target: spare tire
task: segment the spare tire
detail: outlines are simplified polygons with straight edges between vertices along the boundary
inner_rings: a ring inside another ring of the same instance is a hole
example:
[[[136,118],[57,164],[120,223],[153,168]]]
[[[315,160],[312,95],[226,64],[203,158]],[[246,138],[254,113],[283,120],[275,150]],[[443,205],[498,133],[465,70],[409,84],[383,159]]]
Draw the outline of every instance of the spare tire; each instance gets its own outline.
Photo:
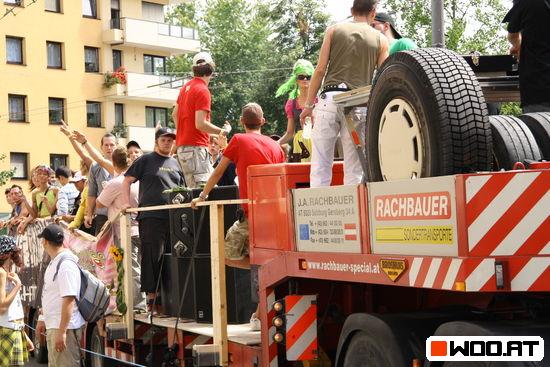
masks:
[[[368,167],[367,178],[371,181],[389,180],[447,175],[458,173],[490,170],[492,161],[491,152],[491,136],[484,96],[473,72],[462,57],[449,50],[428,48],[396,53],[388,58],[380,68],[370,96],[367,117],[366,148]]]
[[[542,112],[540,113],[534,113],[524,114],[519,117],[528,127],[535,139],[541,152],[543,159],[550,161],[550,112]]]
[[[541,154],[536,141],[533,135],[525,123],[521,120],[513,116],[489,116],[491,127],[493,142],[493,148],[494,170],[511,170],[516,162],[524,162],[527,160],[532,160],[537,161],[541,159]]]

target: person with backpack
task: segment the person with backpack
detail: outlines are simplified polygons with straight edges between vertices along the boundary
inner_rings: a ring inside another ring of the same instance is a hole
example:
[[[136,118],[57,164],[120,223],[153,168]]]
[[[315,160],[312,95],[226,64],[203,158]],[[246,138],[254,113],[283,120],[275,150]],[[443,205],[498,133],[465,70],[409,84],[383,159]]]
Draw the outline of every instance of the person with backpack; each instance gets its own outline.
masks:
[[[80,344],[83,328],[85,321],[77,306],[81,291],[81,271],[77,264],[78,258],[70,250],[63,248],[64,235],[62,227],[56,224],[49,224],[38,237],[43,239],[43,245],[51,260],[45,272],[44,279],[44,286],[42,296],[42,312],[37,327],[37,332],[43,332],[45,326],[48,351],[48,365],[68,367],[73,366],[80,366],[81,361]]]

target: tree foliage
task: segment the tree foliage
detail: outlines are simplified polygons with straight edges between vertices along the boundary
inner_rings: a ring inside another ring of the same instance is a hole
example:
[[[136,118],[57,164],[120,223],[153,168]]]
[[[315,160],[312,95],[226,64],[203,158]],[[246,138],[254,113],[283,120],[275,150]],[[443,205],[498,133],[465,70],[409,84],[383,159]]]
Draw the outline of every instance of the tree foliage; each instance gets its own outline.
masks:
[[[445,38],[447,48],[465,54],[477,51],[483,54],[495,54],[507,52],[507,45],[503,26],[501,22],[507,10],[504,5],[502,0],[444,0]],[[419,46],[424,47],[431,45],[431,0],[419,0],[411,2],[406,2],[399,0],[386,0],[386,9],[396,17],[400,33],[415,40]]]
[[[13,176],[15,172],[14,168],[9,170],[0,170],[0,186],[4,186]],[[3,154],[1,155],[0,156],[0,162],[1,162],[7,157],[5,156],[7,155]]]
[[[274,0],[253,2],[246,0],[209,0],[202,7],[184,3],[174,8],[167,18],[176,23],[189,26],[194,24],[199,31],[202,48],[209,51],[217,64],[216,73],[209,87],[212,93],[212,115],[214,124],[221,125],[224,120],[231,121],[236,127],[242,106],[249,102],[257,102],[262,106],[268,123],[264,129],[266,134],[281,133],[286,129],[286,118],[284,112],[284,98],[275,98],[275,91],[288,77],[295,61],[299,58],[307,58],[315,63],[322,40],[322,35],[328,23],[328,15],[324,13],[324,2],[311,0]],[[180,56],[169,61],[169,70],[180,75],[188,75],[191,71],[190,56]]]

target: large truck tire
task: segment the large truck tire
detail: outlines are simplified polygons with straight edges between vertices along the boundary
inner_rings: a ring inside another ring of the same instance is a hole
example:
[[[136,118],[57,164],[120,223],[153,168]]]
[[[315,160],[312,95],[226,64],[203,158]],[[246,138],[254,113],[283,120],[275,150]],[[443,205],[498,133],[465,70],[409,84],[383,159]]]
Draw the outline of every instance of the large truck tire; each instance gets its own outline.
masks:
[[[537,143],[542,155],[543,159],[550,161],[550,112],[542,112],[540,113],[532,113],[524,114],[519,117],[527,126],[533,135]]]
[[[396,53],[388,58],[380,68],[371,92],[367,114],[366,151],[368,163],[367,178],[371,181],[378,181],[437,176],[479,171],[490,171],[492,162],[491,151],[491,137],[485,100],[481,89],[473,72],[463,58],[449,50],[428,48]]]
[[[527,160],[532,160],[537,161],[541,159],[541,154],[536,141],[533,135],[525,123],[521,120],[513,116],[490,116],[489,119],[491,126],[493,141],[493,148],[494,170],[511,170],[516,162],[524,162]]]

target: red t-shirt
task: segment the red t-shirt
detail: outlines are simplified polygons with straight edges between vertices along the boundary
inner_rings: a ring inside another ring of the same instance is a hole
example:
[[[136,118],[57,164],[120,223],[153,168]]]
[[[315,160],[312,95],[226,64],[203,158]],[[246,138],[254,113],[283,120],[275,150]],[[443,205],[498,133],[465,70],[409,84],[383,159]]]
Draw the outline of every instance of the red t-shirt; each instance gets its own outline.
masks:
[[[211,104],[211,95],[209,90],[205,81],[199,78],[193,78],[181,88],[177,101],[178,107],[176,143],[177,146],[203,146],[207,147],[209,142],[209,134],[198,130],[195,126],[195,112],[199,110],[207,111],[207,120],[210,120]]]
[[[228,145],[222,154],[235,163],[239,184],[239,193],[241,199],[248,199],[247,186],[247,168],[252,165],[271,164],[281,163],[285,162],[285,155],[279,144],[269,137],[260,134],[250,133],[245,134],[235,134],[231,139]],[[248,209],[247,205],[242,205],[246,215],[248,214]]]

